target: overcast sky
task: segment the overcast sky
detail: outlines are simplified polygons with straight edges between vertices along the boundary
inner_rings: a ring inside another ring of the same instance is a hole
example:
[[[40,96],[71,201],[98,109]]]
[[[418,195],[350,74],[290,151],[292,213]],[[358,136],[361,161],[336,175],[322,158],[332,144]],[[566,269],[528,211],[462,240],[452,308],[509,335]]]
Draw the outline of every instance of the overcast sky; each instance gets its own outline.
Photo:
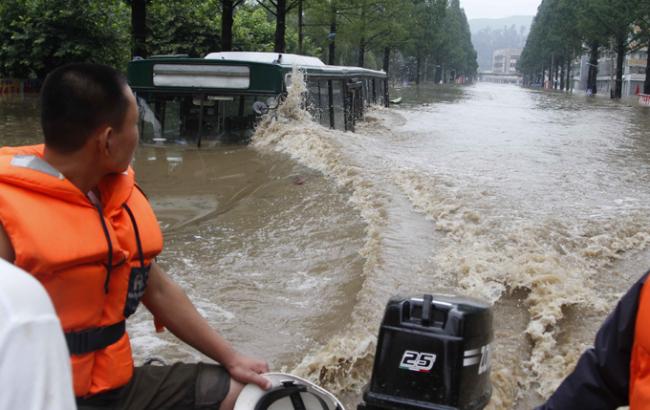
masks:
[[[537,9],[542,0],[460,0],[461,7],[463,7],[468,19],[485,18],[496,18],[507,17],[517,15],[528,15],[535,16]]]

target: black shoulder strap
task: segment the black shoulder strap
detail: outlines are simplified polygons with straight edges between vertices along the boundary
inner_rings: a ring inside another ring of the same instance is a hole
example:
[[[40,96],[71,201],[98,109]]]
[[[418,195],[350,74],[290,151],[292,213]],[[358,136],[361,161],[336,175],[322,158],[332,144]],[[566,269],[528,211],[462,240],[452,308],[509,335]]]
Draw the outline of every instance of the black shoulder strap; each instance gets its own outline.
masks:
[[[307,410],[301,397],[301,393],[305,393],[310,394],[317,399],[323,410],[329,410],[329,407],[323,399],[317,395],[307,390],[306,386],[301,384],[296,384],[292,381],[285,381],[281,385],[271,389],[262,396],[255,406],[254,410],[267,410],[275,402],[285,397],[290,397],[292,404],[294,410]]]
[[[148,196],[147,195],[139,185],[139,184],[136,183],[134,184],[135,186],[145,198],[145,199],[149,200]]]

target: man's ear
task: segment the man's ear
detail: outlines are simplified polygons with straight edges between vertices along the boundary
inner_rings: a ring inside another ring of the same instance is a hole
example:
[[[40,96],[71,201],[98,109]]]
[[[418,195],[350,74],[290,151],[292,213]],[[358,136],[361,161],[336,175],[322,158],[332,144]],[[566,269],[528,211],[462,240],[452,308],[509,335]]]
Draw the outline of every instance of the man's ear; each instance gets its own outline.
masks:
[[[96,132],[95,137],[97,145],[98,152],[102,158],[108,158],[112,157],[113,150],[115,142],[113,136],[114,138],[114,133],[112,127],[107,125],[99,128]]]

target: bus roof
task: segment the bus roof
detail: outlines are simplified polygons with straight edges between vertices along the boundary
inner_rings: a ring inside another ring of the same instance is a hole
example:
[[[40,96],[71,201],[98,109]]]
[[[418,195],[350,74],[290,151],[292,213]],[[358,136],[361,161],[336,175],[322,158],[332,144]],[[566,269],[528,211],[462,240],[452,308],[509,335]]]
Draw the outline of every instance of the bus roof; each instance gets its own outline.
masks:
[[[319,59],[315,57],[281,53],[269,52],[246,52],[229,51],[225,52],[213,52],[208,54],[204,59],[211,59],[237,61],[253,62],[294,66],[293,65],[308,67],[322,67],[326,65]]]

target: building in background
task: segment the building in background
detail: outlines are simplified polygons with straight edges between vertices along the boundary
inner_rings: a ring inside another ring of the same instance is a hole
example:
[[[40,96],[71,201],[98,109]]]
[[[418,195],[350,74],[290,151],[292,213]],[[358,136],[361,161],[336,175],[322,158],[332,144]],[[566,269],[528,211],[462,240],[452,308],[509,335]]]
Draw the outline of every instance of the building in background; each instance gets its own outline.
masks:
[[[645,72],[648,52],[647,48],[643,48],[636,51],[631,52],[626,55],[624,60],[622,96],[629,97],[637,95],[643,91],[643,86],[645,78]],[[616,54],[613,52],[604,52],[599,60],[598,64],[597,91],[598,95],[609,97],[611,92],[615,89],[616,75]],[[587,92],[587,82],[589,67],[589,55],[583,55],[575,62],[573,79],[574,83],[574,90]]]
[[[500,74],[516,74],[517,70],[516,68],[523,49],[517,48],[507,48],[505,49],[499,49],[494,51],[493,56],[493,63],[492,72]]]
[[[521,74],[517,72],[517,66],[522,50],[521,48],[506,48],[495,50],[493,53],[492,60],[493,62],[491,71],[479,71],[479,81],[503,84],[522,84],[522,78]]]

